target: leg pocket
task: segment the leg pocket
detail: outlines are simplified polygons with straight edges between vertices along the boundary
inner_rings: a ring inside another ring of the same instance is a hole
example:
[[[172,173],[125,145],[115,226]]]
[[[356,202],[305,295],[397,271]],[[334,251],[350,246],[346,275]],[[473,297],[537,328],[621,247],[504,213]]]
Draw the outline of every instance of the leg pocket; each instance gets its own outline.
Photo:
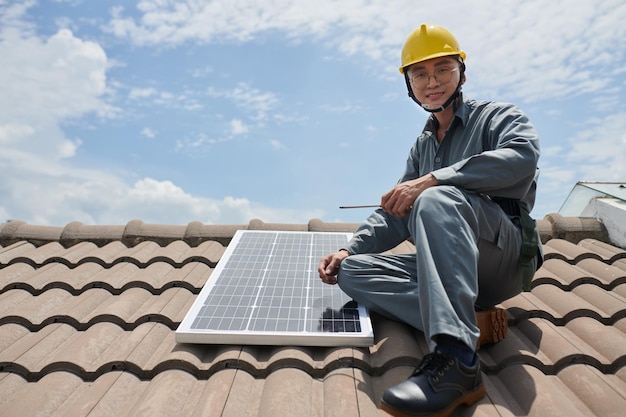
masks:
[[[476,304],[483,308],[488,308],[520,293],[522,288],[522,271],[520,265],[521,241],[521,230],[503,213],[500,217],[500,222],[491,222],[499,225],[494,241],[490,242],[483,239],[479,240],[479,259],[478,270],[479,292]]]

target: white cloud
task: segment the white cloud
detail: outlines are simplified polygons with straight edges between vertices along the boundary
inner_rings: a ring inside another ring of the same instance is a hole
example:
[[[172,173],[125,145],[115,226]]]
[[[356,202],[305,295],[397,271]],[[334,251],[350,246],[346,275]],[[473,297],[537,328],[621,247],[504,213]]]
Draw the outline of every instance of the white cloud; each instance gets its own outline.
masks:
[[[75,220],[90,224],[121,224],[135,218],[150,222],[184,223],[195,220],[211,223],[246,223],[255,216],[266,221],[285,221],[304,222],[320,212],[279,211],[239,198],[210,199],[194,197],[172,182],[146,177],[129,185],[130,173],[117,170],[77,167],[74,158],[83,141],[66,137],[63,127],[69,120],[78,124],[83,116],[96,114],[106,118],[120,111],[108,103],[107,71],[112,65],[102,47],[97,43],[80,39],[67,29],[62,29],[47,38],[37,36],[30,25],[23,22],[24,13],[36,3],[30,2],[4,7],[0,0],[0,83],[2,90],[0,97],[0,215],[3,219],[17,218],[36,224],[64,224]],[[129,98],[135,100],[149,98],[186,108],[194,107],[193,98],[187,93],[176,95],[151,88],[129,90]],[[241,105],[261,112],[269,109],[273,102],[271,93],[254,98],[256,92],[237,89],[231,95]],[[234,118],[229,134],[243,134],[248,127],[242,122]],[[151,138],[157,132],[146,127],[140,133]]]
[[[314,217],[321,217],[321,211],[278,210],[254,203],[244,198],[226,197],[222,199],[214,199],[195,197],[170,181],[161,181],[150,178],[144,178],[129,186],[119,177],[93,170],[69,169],[58,164],[51,164],[43,159],[35,160],[28,161],[46,164],[45,170],[51,171],[52,175],[41,175],[43,172],[22,171],[23,176],[15,178],[6,183],[11,190],[12,198],[10,204],[0,203],[1,220],[16,218],[15,213],[20,213],[20,219],[37,224],[63,225],[72,221],[80,221],[87,224],[122,224],[137,218],[149,223],[185,224],[192,221],[199,221],[209,224],[246,224],[255,217],[270,222],[286,222],[303,223]]]
[[[0,28],[2,28],[4,32],[14,31],[25,32],[32,30],[32,25],[23,19],[29,9],[37,4],[37,0],[27,0],[17,3],[10,4],[5,0],[0,3],[0,6],[4,6],[0,10]]]
[[[132,88],[130,89],[128,97],[132,100],[143,99],[147,98],[152,97],[158,94],[158,92],[155,88],[151,87],[147,88]]]
[[[70,158],[75,156],[77,150],[83,142],[80,140],[70,141],[72,140],[65,140],[60,144],[59,148],[59,158]]]
[[[556,212],[576,182],[581,180],[592,181],[623,181],[626,177],[626,166],[623,162],[626,158],[626,111],[601,118],[594,118],[587,120],[582,123],[586,128],[581,130],[570,140],[562,146],[543,147],[540,162],[541,172],[538,186],[543,197],[538,199],[535,211],[539,217],[551,212]]]
[[[203,109],[205,107],[198,101],[197,92],[187,90],[180,92],[173,93],[168,91],[162,91],[154,87],[131,87],[128,91],[128,99],[132,102],[139,104],[143,107],[158,106],[174,109],[182,109],[192,111]]]
[[[205,66],[205,67],[192,70],[190,75],[194,78],[204,78],[213,73],[215,69],[211,66]]]
[[[587,123],[589,128],[582,131],[571,141],[571,149],[567,156],[572,165],[578,167],[579,177],[586,180],[609,181],[623,181],[626,177],[626,138],[626,111],[608,116],[603,119]]]
[[[107,57],[103,50],[98,44],[76,38],[69,30],[62,29],[47,39],[41,39],[32,34],[28,29],[18,24],[7,24],[0,32],[0,54],[3,58],[3,63],[0,67],[0,84],[3,90],[0,96],[0,141],[11,146],[11,150],[33,152],[52,160],[71,157],[81,144],[80,140],[68,140],[60,128],[60,123],[93,112],[105,117],[114,114],[117,110],[105,101]],[[16,163],[7,156],[6,150],[0,156],[0,168],[2,177],[9,176]],[[5,22],[10,14],[5,8],[1,20]]]
[[[285,145],[281,142],[277,140],[273,139],[275,140],[270,140],[270,144],[273,148],[278,150],[286,148],[285,147]]]
[[[357,112],[361,110],[361,108],[359,105],[348,103],[341,105],[325,105],[321,106],[321,109],[332,113],[353,113]]]
[[[576,95],[604,88],[614,83],[616,77],[609,75],[624,56],[624,51],[615,49],[615,40],[624,38],[626,31],[621,23],[626,16],[626,6],[613,1],[583,2],[535,1],[520,2],[500,2],[491,11],[492,19],[482,19],[481,30],[476,31],[467,26],[461,29],[461,39],[467,39],[469,77],[491,93],[506,89],[511,94],[526,100],[550,100],[555,98]],[[598,72],[602,73],[601,77],[596,76]],[[470,18],[468,22],[476,21]]]
[[[231,134],[234,136],[236,135],[240,135],[248,133],[249,129],[250,128],[241,121],[242,120],[236,119],[232,119],[230,123],[231,130]]]
[[[256,114],[252,117],[256,120],[265,120],[269,112],[273,110],[279,105],[280,101],[275,93],[271,92],[264,92],[251,86],[247,83],[240,83],[231,90],[217,89],[211,86],[207,90],[207,96],[214,98],[225,98],[232,101],[237,106],[249,110]]]
[[[146,127],[145,127],[140,131],[141,135],[149,139],[153,139],[155,138],[157,133],[153,129]]]
[[[235,140],[236,133],[228,132],[230,133],[218,137],[209,135],[205,133],[200,133],[194,138],[177,139],[175,150],[184,154],[192,158],[200,158],[205,156],[210,153],[211,149],[216,145]]]
[[[16,144],[20,142],[23,138],[27,138],[35,133],[34,129],[30,125],[11,123],[7,123],[0,126],[0,143],[5,145]]]
[[[217,136],[213,136],[206,133],[200,133],[194,138],[178,139],[176,142],[176,150],[192,157],[197,157],[202,156],[209,152],[214,145],[235,140],[237,136],[244,135],[249,132],[249,126],[245,124],[242,120],[235,118],[228,123],[228,128],[224,130],[222,135]]]
[[[618,46],[626,36],[626,3],[612,0],[581,2],[542,0],[517,1],[509,0],[488,3],[478,0],[454,3],[454,13],[450,13],[450,5],[446,2],[422,4],[409,0],[348,0],[339,2],[328,0],[263,0],[177,1],[145,0],[138,3],[138,18],[130,17],[121,7],[114,10],[108,28],[111,33],[140,45],[177,45],[184,42],[244,42],[268,32],[278,31],[293,39],[308,37],[319,39],[334,47],[342,55],[362,57],[384,63],[379,66],[396,77],[399,51],[407,34],[420,23],[439,23],[449,28],[457,35],[468,55],[468,75],[473,80],[472,88],[491,94],[504,93],[528,101],[540,101],[588,92],[611,85],[620,79],[616,73],[626,52]]]
[[[0,53],[3,58],[3,64],[0,68],[0,80],[2,80],[3,93],[0,97],[0,107],[3,111],[2,119],[19,120],[32,114],[39,114],[43,122],[53,122],[62,118],[79,116],[86,113],[95,112],[105,115],[113,110],[101,98],[105,94],[106,76],[106,53],[98,44],[78,39],[69,30],[63,29],[44,41],[33,36],[28,36],[12,31],[1,31]],[[62,89],[57,86],[67,87]]]

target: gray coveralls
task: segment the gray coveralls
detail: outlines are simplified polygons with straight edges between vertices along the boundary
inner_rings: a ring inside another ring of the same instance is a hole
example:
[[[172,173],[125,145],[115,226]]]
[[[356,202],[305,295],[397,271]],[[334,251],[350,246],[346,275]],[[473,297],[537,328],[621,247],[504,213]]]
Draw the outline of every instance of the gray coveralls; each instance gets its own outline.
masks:
[[[360,225],[351,241],[344,247],[351,255],[342,262],[337,279],[342,290],[363,305],[386,316],[406,323],[424,332],[432,351],[436,346],[435,335],[446,334],[455,337],[472,347],[476,345],[479,336],[474,307],[488,308],[519,293],[522,288],[522,270],[520,266],[520,255],[522,242],[519,219],[515,213],[507,214],[501,207],[501,201],[515,202],[530,213],[535,199],[539,143],[537,133],[524,113],[514,105],[472,100],[464,98],[441,144],[435,139],[436,123],[432,115],[410,152],[402,182],[432,173],[440,185],[425,190],[415,201],[409,215],[401,218],[389,215],[379,208]],[[381,255],[411,236],[414,240],[417,253],[404,255]]]

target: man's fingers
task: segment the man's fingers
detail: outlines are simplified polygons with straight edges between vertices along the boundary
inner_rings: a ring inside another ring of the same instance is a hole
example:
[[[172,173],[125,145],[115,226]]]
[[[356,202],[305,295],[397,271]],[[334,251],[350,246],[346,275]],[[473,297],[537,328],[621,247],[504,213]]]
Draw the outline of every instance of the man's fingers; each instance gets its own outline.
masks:
[[[319,275],[322,281],[325,283],[333,285],[337,283],[337,279],[336,276],[338,272],[339,268],[340,261],[336,257],[332,255],[321,259],[318,269]]]
[[[327,275],[336,275],[336,274],[338,271],[338,265],[339,265],[336,258],[332,258],[330,262],[328,264],[325,271]]]
[[[337,284],[337,279],[335,276],[331,276],[324,279],[323,280],[324,283],[328,284],[333,285]]]
[[[343,261],[349,254],[346,249],[342,249],[321,259],[318,268],[319,275],[321,280],[326,283],[332,285],[337,284],[337,275],[339,271],[340,266]]]

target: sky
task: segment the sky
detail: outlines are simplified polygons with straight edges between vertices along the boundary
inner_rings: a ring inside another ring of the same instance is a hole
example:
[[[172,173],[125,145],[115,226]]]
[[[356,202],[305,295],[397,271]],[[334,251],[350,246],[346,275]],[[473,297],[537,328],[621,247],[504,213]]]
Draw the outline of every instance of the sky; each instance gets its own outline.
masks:
[[[32,224],[62,226],[77,220],[85,224],[124,224],[134,219],[161,224],[247,224],[252,218],[274,223],[306,223],[315,217],[329,222],[359,222],[370,214],[368,209],[340,210],[341,205],[376,204],[401,176],[408,153],[428,115],[409,99],[399,70],[400,52],[407,35],[422,23],[437,23],[454,32],[467,56],[465,94],[474,99],[512,102],[521,107],[538,130],[541,142],[540,175],[534,218],[557,212],[577,181],[626,181],[626,3],[622,0],[462,0],[450,2],[407,0],[264,0],[174,1],[0,0],[0,222],[15,218]]]

